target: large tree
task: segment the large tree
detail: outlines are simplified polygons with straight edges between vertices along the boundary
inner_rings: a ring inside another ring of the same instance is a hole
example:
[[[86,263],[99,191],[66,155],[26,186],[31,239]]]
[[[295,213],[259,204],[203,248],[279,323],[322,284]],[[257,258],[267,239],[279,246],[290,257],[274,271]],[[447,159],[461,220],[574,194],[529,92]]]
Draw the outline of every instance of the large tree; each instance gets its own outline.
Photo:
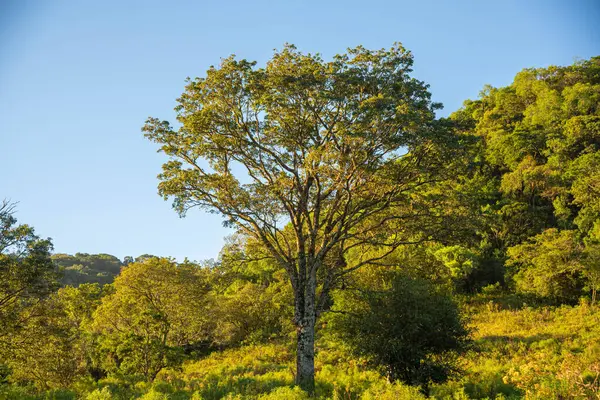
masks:
[[[206,77],[190,80],[176,107],[180,127],[176,130],[166,121],[150,118],[142,130],[149,139],[161,145],[160,150],[170,157],[160,175],[159,194],[174,199],[174,207],[182,215],[191,208],[198,207],[224,215],[225,223],[259,240],[268,253],[289,276],[295,299],[294,321],[297,329],[297,384],[310,392],[314,387],[314,352],[315,322],[328,301],[328,292],[343,275],[366,264],[382,260],[399,245],[424,239],[408,232],[407,226],[422,218],[435,217],[435,210],[423,207],[424,191],[416,191],[436,179],[433,172],[446,162],[440,149],[448,146],[448,132],[435,119],[434,110],[440,106],[431,102],[427,84],[411,77],[412,55],[398,44],[387,50],[371,51],[359,46],[326,62],[319,55],[303,54],[290,44],[276,53],[264,68],[257,68],[256,63],[229,57],[207,71]],[[344,258],[350,252],[362,254],[349,263]]]

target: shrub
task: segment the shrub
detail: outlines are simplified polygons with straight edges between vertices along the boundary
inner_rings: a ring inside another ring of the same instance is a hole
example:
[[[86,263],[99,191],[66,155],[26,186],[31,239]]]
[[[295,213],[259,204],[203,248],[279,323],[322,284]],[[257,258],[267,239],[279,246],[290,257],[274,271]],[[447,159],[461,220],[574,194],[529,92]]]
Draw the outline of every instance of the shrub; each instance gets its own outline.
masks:
[[[467,342],[468,332],[465,327],[457,306],[449,297],[439,292],[426,282],[397,275],[390,283],[390,287],[384,291],[361,290],[338,292],[334,297],[334,312],[329,316],[330,327],[334,335],[349,345],[354,355],[367,357],[373,365],[382,366],[385,373],[391,381],[399,379],[410,384],[426,385],[430,381],[444,381],[454,368],[453,363],[454,358],[449,351],[463,349]]]

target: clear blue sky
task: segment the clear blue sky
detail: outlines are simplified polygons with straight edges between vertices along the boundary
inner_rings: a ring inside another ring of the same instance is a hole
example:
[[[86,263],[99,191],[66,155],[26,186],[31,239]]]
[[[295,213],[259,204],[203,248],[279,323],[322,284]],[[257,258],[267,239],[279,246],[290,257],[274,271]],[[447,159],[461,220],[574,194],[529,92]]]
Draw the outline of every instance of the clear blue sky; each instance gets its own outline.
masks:
[[[484,84],[507,85],[521,68],[571,64],[576,59],[600,55],[600,1],[507,0],[499,1],[247,1],[57,1],[0,0],[0,197],[19,201],[17,219],[34,226],[40,235],[53,238],[56,252],[105,252],[121,257],[146,253],[199,260],[216,257],[228,232],[221,224],[221,218],[196,210],[183,220],[156,193],[157,179],[163,159],[139,131],[148,115],[174,121],[173,108],[187,76],[201,76],[208,67],[231,53],[263,63],[285,42],[294,43],[303,51],[319,52],[327,57],[359,44],[372,48],[388,47],[395,41],[401,41],[415,56],[415,76],[429,83],[435,100],[445,103],[443,116],[459,108],[464,99],[475,98]]]

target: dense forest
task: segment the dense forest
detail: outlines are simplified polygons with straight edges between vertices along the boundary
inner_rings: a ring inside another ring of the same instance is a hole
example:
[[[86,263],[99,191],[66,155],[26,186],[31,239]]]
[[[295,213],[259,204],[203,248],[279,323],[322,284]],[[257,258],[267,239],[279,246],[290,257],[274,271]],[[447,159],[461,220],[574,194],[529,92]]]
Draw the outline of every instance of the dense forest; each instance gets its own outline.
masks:
[[[600,399],[600,132],[600,56],[563,66],[522,69],[508,87],[484,87],[477,100],[468,100],[447,118],[438,118],[426,84],[411,77],[412,55],[400,46],[374,52],[360,47],[327,61],[289,46],[275,54],[265,67],[231,57],[189,83],[178,102],[178,128],[151,117],[142,130],[170,158],[159,177],[159,191],[182,216],[196,207],[219,213],[235,233],[228,237],[216,260],[182,262],[146,254],[121,260],[108,254],[54,254],[51,240],[38,237],[32,227],[18,222],[16,204],[5,200],[0,207],[0,399],[205,399]]]

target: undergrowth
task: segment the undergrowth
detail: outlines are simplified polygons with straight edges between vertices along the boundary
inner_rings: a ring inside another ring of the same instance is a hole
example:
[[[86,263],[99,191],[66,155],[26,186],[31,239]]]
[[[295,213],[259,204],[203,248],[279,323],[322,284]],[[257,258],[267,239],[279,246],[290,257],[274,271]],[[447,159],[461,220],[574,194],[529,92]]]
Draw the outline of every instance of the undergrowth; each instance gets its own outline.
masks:
[[[519,306],[491,298],[480,299],[463,304],[470,316],[473,340],[472,348],[460,358],[460,373],[445,384],[431,384],[427,396],[417,388],[397,383],[391,384],[377,372],[368,368],[364,360],[348,358],[345,345],[328,340],[325,334],[318,343],[316,363],[316,398],[341,400],[408,399],[425,399],[429,398],[451,400],[484,399],[600,399],[600,309],[583,302],[576,306]],[[32,388],[7,385],[0,385],[0,399],[51,399],[124,400],[134,399],[157,400],[278,399],[307,399],[306,394],[294,386],[294,350],[287,344],[273,343],[249,346],[213,353],[203,359],[185,362],[180,368],[162,370],[153,382],[149,383],[126,377],[115,376],[95,382],[81,382],[70,390],[36,393]]]

